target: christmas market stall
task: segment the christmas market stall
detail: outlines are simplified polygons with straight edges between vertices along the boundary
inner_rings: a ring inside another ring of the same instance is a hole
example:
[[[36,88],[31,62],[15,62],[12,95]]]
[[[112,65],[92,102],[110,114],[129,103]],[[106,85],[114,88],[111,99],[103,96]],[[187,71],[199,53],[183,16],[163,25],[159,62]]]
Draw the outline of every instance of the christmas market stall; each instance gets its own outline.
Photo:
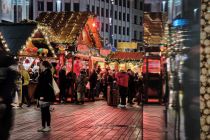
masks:
[[[122,70],[126,70],[130,69],[136,73],[142,74],[141,73],[141,68],[143,60],[144,54],[141,52],[114,52],[116,53],[111,53],[107,58],[106,60],[109,64],[110,69],[117,71]]]
[[[102,47],[102,43],[100,35],[98,31],[99,26],[99,22],[97,20],[96,16],[88,12],[57,12],[59,13],[51,12],[43,12],[36,20],[43,26],[46,33],[50,34],[49,39],[52,44],[54,44],[54,48],[57,48],[59,55],[59,68],[65,65],[68,72],[72,70],[78,75],[81,69],[85,69],[90,70],[94,68],[94,63],[101,62],[105,62],[105,59],[100,57],[99,51]]]
[[[149,102],[149,99],[157,99],[158,101],[158,102],[162,103],[162,99],[164,94],[163,90],[164,82],[165,67],[164,63],[165,63],[164,57],[162,57],[160,51],[160,47],[147,47],[149,48],[145,48],[146,56],[144,57],[142,71],[144,81],[145,89],[144,100],[145,102]]]
[[[46,35],[43,31],[41,26],[39,26],[35,23],[24,23],[22,24],[5,24],[0,26],[0,30],[5,38],[6,42],[8,42],[8,47],[11,51],[11,53],[17,57],[19,61],[19,65],[23,65],[23,68],[28,71],[28,72],[30,76],[30,82],[28,87],[29,95],[33,101],[32,97],[37,84],[39,69],[39,65],[40,61],[45,60],[49,61],[50,62],[55,62],[57,57],[56,58],[55,52],[50,43],[47,36]]]

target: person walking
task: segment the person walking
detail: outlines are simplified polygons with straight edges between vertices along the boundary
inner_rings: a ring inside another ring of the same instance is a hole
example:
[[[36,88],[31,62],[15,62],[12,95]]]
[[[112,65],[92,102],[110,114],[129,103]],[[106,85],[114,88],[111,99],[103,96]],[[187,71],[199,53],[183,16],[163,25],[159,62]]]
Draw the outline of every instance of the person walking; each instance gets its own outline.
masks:
[[[91,74],[89,79],[90,85],[90,93],[89,100],[92,99],[92,101],[95,101],[94,97],[94,95],[95,97],[94,92],[96,88],[97,80],[97,74],[95,70],[93,70]]]
[[[39,102],[40,108],[41,108],[41,112],[42,128],[38,129],[38,132],[49,132],[51,129],[51,119],[50,108],[50,104],[55,101],[55,96],[52,84],[52,79],[51,64],[47,61],[43,61],[40,65],[41,72],[39,78],[37,87],[35,93],[35,100],[36,98]]]
[[[128,87],[128,81],[129,77],[127,73],[126,72],[122,70],[121,72],[120,70],[120,72],[116,74],[117,84],[119,85],[119,89],[121,100],[121,102],[119,106],[123,108],[127,107],[126,106],[126,99]]]
[[[67,84],[66,72],[65,67],[61,67],[63,68],[59,71],[59,86],[60,92],[59,99],[60,103],[65,103],[67,100],[66,94]]]
[[[21,102],[20,107],[22,107],[22,105],[26,100],[27,107],[30,107],[31,104],[29,95],[28,90],[28,86],[30,81],[30,77],[28,71],[26,70],[25,69],[23,65],[20,65],[19,68],[20,68],[20,72],[22,77],[22,104]]]
[[[8,140],[10,136],[10,129],[12,128],[13,124],[13,118],[14,120],[13,112],[11,104],[13,100],[12,95],[14,95],[16,90],[16,81],[18,74],[18,70],[17,61],[12,57],[5,54],[0,51],[1,55],[0,56],[0,139],[3,140]]]
[[[78,75],[77,84],[77,93],[78,103],[84,104],[84,98],[86,90],[86,88],[87,81],[86,74],[85,73],[82,69],[79,76]]]

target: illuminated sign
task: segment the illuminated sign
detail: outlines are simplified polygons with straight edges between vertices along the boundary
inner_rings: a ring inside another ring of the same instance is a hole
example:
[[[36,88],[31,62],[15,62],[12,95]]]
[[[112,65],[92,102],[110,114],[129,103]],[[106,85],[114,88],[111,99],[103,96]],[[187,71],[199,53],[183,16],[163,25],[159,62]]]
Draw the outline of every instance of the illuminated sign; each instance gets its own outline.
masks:
[[[181,26],[185,26],[189,24],[189,20],[185,19],[177,19],[173,21],[173,25],[174,27]]]

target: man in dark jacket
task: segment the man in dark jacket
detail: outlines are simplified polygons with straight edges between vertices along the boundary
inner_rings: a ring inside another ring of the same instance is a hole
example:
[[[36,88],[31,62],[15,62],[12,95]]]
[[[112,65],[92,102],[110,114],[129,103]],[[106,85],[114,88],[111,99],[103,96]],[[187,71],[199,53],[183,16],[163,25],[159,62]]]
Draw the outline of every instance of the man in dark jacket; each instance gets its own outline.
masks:
[[[135,92],[135,86],[134,77],[133,73],[131,69],[127,69],[129,70],[127,72],[129,76],[128,87],[128,103],[131,105],[135,103],[133,103],[133,99]]]
[[[97,81],[97,74],[95,70],[93,70],[91,74],[89,79],[90,85],[90,97],[89,98],[93,100],[94,101],[95,101],[94,96],[94,91],[96,87]]]
[[[67,91],[71,91],[71,101],[73,104],[73,102],[77,103],[77,94],[75,90],[76,75],[73,71],[70,71],[67,75],[67,80],[66,78],[67,82]]]
[[[15,93],[16,85],[15,86],[15,81],[17,77],[17,64],[13,57],[9,56],[5,54],[0,54],[0,138],[1,140],[5,140],[9,139],[9,133],[11,126],[12,128],[13,120],[13,115],[12,108],[11,104],[13,99],[12,100],[12,95],[16,94]]]
[[[67,82],[66,77],[66,71],[64,66],[59,72],[59,81],[60,95],[59,101],[62,103],[65,103],[67,99],[66,94],[66,84],[67,86],[66,80]]]

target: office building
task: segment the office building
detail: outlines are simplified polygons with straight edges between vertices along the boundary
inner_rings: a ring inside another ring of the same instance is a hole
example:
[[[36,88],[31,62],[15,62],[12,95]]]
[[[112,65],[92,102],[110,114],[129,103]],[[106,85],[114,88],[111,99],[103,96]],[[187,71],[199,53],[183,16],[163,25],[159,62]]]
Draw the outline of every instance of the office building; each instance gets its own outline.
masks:
[[[30,11],[31,9],[30,7],[32,0],[1,0],[0,3],[0,21],[7,22],[19,22],[24,19],[29,19],[30,15]]]
[[[75,12],[83,11],[87,11],[95,13],[97,16],[100,33],[101,35],[104,39],[104,45],[111,44],[113,44],[115,47],[117,42],[126,41],[134,41],[141,42],[143,39],[143,0],[34,0],[33,3],[33,19],[37,19],[35,18],[42,12],[48,12],[55,11],[59,12],[64,11],[77,11]]]

